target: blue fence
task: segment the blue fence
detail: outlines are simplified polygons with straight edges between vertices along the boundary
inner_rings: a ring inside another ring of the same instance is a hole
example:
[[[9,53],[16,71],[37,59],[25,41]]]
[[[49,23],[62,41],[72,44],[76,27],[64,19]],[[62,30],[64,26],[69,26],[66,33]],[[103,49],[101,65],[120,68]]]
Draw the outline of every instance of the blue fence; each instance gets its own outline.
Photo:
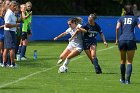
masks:
[[[33,34],[30,39],[31,40],[53,40],[53,38],[63,32],[68,28],[67,21],[70,17],[73,17],[71,16],[33,16],[32,27]],[[96,21],[101,27],[103,32],[105,36],[107,41],[114,40],[115,40],[115,30],[117,19],[120,17],[106,16],[100,16]],[[140,41],[140,31],[137,27],[135,30],[136,36],[137,41]],[[85,23],[87,22],[87,16],[79,16],[82,17],[84,21],[82,22]],[[71,36],[68,36],[70,35],[66,36],[58,40],[66,40]],[[99,37],[98,35],[97,40],[101,40],[100,35]]]

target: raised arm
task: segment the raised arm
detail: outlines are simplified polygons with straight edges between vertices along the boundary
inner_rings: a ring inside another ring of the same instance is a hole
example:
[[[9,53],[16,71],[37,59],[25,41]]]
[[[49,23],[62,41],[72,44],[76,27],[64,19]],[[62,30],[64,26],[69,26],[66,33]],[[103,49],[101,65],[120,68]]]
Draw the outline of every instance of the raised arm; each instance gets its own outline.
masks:
[[[118,43],[118,35],[121,24],[119,21],[116,26],[116,40],[115,44],[117,45]]]
[[[63,33],[54,38],[53,40],[56,40],[66,35],[68,33],[64,32]]]

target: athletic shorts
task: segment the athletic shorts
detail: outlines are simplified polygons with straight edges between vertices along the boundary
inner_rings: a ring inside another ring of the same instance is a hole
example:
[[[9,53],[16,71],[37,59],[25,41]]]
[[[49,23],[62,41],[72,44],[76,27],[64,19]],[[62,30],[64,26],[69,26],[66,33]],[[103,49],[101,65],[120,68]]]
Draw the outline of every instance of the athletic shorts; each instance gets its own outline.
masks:
[[[119,50],[126,50],[124,51],[136,50],[137,48],[136,42],[131,40],[125,40],[123,41],[122,39],[120,42],[119,40],[118,46]]]
[[[16,47],[16,35],[14,31],[6,31],[8,30],[4,31],[4,48],[7,49],[15,49]]]
[[[73,42],[69,42],[68,47],[67,45],[67,49],[69,49],[71,51],[75,49],[79,51],[79,53],[81,53],[83,49],[83,48],[82,44],[78,44]]]
[[[22,32],[21,39],[23,40],[27,39],[27,32]]]
[[[97,47],[97,41],[95,40],[83,40],[83,46],[84,50],[89,50],[91,46],[92,45],[96,45]]]

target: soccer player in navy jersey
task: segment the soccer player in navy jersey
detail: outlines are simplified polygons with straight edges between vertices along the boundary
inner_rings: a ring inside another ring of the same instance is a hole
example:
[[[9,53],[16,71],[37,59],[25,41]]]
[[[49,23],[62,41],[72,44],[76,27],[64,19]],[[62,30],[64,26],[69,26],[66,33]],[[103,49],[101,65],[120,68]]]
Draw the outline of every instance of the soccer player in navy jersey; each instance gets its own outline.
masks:
[[[101,37],[102,38],[104,43],[106,46],[107,48],[108,46],[108,45],[106,41],[103,33],[99,25],[95,22],[96,16],[95,12],[94,14],[90,14],[88,18],[88,22],[85,26],[84,24],[81,28],[77,28],[80,30],[77,30],[69,40],[71,40],[77,33],[82,32],[83,32],[83,39],[82,37],[83,41],[83,47],[85,51],[85,52],[91,61],[94,66],[96,73],[97,74],[101,74],[102,72],[100,65],[98,64],[98,60],[96,54],[97,41],[96,38],[97,34],[99,33]]]
[[[124,11],[125,9],[125,15],[118,19],[118,21],[116,27],[116,44],[118,44],[118,49],[119,47],[121,61],[120,63],[121,77],[120,81],[121,83],[130,84],[130,79],[132,71],[132,63],[135,52],[135,51],[137,48],[136,43],[136,39],[134,34],[134,30],[135,26],[139,25],[138,26],[140,29],[140,23],[137,17],[133,16],[132,6],[131,8],[131,6],[127,7],[129,6],[125,6]],[[118,34],[121,27],[121,32],[120,36]],[[127,62],[127,68],[126,65],[126,60]],[[126,72],[126,77],[125,75]],[[119,38],[117,37],[119,36]]]

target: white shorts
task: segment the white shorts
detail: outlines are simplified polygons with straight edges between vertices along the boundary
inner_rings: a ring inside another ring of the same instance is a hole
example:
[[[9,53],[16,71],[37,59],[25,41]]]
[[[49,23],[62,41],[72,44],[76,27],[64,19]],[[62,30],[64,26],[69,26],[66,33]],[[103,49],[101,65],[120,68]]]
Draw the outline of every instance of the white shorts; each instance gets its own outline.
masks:
[[[81,53],[83,49],[83,45],[82,44],[72,43],[74,42],[69,42],[68,47],[67,45],[67,49],[69,49],[71,51],[75,49],[79,51],[79,53]]]

